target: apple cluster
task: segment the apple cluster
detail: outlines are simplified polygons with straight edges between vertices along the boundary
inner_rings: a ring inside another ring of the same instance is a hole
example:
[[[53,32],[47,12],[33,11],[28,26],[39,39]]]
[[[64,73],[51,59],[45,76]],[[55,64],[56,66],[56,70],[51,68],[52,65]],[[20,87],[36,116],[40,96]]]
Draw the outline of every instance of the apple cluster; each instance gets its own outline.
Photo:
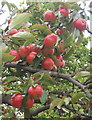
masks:
[[[28,92],[28,98],[25,105],[23,105],[23,101],[24,97],[22,94],[17,93],[12,96],[10,100],[11,105],[18,108],[24,107],[28,109],[28,108],[32,108],[34,103],[34,100],[36,100],[40,99],[41,95],[42,97],[43,91],[43,90],[41,86],[39,85],[35,85],[37,86],[33,86],[29,87]]]

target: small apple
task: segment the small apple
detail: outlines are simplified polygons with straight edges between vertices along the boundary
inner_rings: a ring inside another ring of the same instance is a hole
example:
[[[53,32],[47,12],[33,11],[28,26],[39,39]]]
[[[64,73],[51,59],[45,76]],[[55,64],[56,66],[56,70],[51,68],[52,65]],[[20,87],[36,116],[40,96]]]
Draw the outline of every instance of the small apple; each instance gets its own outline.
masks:
[[[42,97],[43,91],[43,90],[41,86],[40,85],[36,85],[34,88],[34,86],[30,87],[29,86],[28,93],[32,98],[36,100],[39,99],[40,99],[41,95]]]
[[[60,8],[56,11],[62,13],[63,16],[66,17],[69,15],[69,12],[67,8]]]
[[[85,19],[81,18],[74,20],[73,23],[74,27],[80,30],[81,31],[86,30],[87,26],[87,23]]]
[[[12,61],[18,61],[20,58],[19,53],[15,50],[11,50],[8,54],[12,56],[16,56],[15,57]]]
[[[26,61],[31,64],[33,63],[34,58],[35,58],[37,53],[35,52],[30,52],[28,56],[26,57]]]
[[[25,109],[26,108],[32,108],[34,103],[34,99],[28,98],[26,105]]]
[[[28,46],[25,47],[24,45],[22,46],[20,46],[19,51],[19,53],[20,57],[24,58],[25,57],[30,53],[30,47]]]
[[[50,58],[45,58],[42,63],[42,66],[44,69],[51,70],[54,68],[54,61]]]
[[[13,29],[7,33],[9,34],[7,35],[12,35],[17,33],[19,32],[15,29]]]
[[[49,57],[53,55],[54,55],[55,51],[54,49],[47,48],[43,48],[45,49],[42,49],[42,55],[46,56],[46,57],[50,56]]]
[[[56,43],[58,38],[57,35],[56,35],[53,33],[48,35],[44,38],[44,46],[48,48],[53,48]]]
[[[45,12],[44,15],[44,19],[48,21],[55,21],[56,19],[56,17],[53,11],[49,10]]]

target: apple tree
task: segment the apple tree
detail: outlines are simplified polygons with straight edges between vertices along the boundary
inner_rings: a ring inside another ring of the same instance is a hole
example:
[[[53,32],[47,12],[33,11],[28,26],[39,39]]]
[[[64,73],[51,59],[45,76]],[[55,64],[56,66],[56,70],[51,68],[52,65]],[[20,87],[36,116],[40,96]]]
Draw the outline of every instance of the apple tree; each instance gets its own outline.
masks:
[[[2,84],[0,86],[0,90],[2,93],[2,103],[0,106],[2,109],[0,112],[2,118],[12,118],[10,119],[19,118],[64,118],[92,118],[92,90],[91,92],[92,83],[91,66],[90,51],[87,47],[88,42],[92,39],[84,36],[86,31],[91,33],[87,24],[88,17],[84,9],[78,3],[74,2],[30,2],[26,2],[27,8],[23,7],[23,2],[21,5],[21,9],[19,9],[13,4],[6,2],[2,2],[2,9],[6,4],[9,9],[11,14],[10,18],[5,22],[9,25],[4,29],[0,29],[1,36],[2,42],[0,46],[0,50],[2,53],[2,59],[1,57],[2,64],[0,64],[2,68],[2,72],[1,76],[2,80]]]

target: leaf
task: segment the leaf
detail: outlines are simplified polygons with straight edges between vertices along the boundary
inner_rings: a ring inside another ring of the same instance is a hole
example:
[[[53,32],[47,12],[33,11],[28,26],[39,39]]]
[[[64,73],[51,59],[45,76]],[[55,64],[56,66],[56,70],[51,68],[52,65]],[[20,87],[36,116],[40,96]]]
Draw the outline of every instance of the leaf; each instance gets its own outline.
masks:
[[[48,91],[43,91],[42,98],[41,96],[40,100],[43,105],[46,101],[46,99],[49,93]]]
[[[19,40],[27,40],[26,43],[27,41],[34,42],[35,40],[35,38],[33,34],[29,32],[19,32],[16,34],[12,35],[12,38],[17,38],[13,40],[16,40],[14,41]]]
[[[50,109],[49,109],[51,113],[51,110],[55,109],[53,108],[57,106],[58,106],[61,101],[61,99],[59,98],[57,98],[53,100],[50,105]]]
[[[16,93],[20,93],[20,91],[14,90],[9,90],[5,93],[7,94]]]
[[[17,77],[15,76],[8,76],[5,80],[6,82],[19,81],[21,80]]]
[[[82,92],[78,92],[80,93],[76,93],[72,96],[71,101],[73,104],[77,102],[80,98],[85,96],[86,95]]]
[[[18,13],[18,15],[17,13],[15,17],[14,17],[9,25],[9,30],[14,29],[19,29],[23,24],[29,20],[30,16],[30,14],[28,13]]]
[[[86,71],[80,71],[82,72],[78,72],[75,76],[75,78],[80,78],[80,76],[83,77],[90,76],[90,72]]]
[[[64,101],[66,105],[68,105],[71,99],[70,97],[66,98],[65,97]]]
[[[2,62],[8,61],[12,61],[15,57],[16,56],[12,56],[6,53],[3,53],[2,56]]]
[[[36,24],[30,27],[31,30],[37,29],[41,31],[42,33],[43,31],[43,34],[47,35],[52,33],[51,30],[47,27],[48,26],[44,24],[43,26],[39,24]]]

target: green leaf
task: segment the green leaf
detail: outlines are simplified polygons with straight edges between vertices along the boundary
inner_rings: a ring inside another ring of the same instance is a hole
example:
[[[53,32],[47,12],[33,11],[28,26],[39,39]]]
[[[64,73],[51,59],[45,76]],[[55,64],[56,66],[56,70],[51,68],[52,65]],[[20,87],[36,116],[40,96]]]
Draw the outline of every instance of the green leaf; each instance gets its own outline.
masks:
[[[8,61],[12,61],[15,57],[16,56],[12,56],[6,53],[3,53],[2,56],[2,62]]]
[[[20,93],[20,91],[14,90],[9,90],[5,93],[7,94],[16,93]]]
[[[71,101],[73,104],[77,102],[80,98],[85,96],[85,93],[81,92],[77,93],[74,93],[74,94],[71,99]]]
[[[65,104],[68,105],[71,99],[72,98],[68,97],[64,99]]]
[[[90,76],[90,72],[86,71],[80,71],[82,72],[78,72],[75,76],[74,78],[80,78],[80,76],[83,77]]]
[[[29,41],[27,42],[31,41],[29,42],[35,42],[35,38],[33,34],[29,32],[18,32],[18,33],[13,35],[12,38],[16,38],[13,40],[17,41],[15,40],[28,40],[25,42]]]
[[[28,13],[20,13],[16,14],[16,15],[12,20],[9,26],[9,30],[14,29],[19,29],[23,24],[29,20],[30,16],[30,14]]]
[[[40,100],[43,105],[46,101],[46,99],[49,93],[48,91],[43,91],[42,98],[41,96]]]
[[[51,30],[47,27],[48,26],[44,24],[44,26],[40,25],[41,24],[36,24],[32,26],[31,25],[30,30],[32,30],[37,29],[41,31],[41,33],[42,31],[44,35],[47,35],[52,33]]]
[[[8,76],[5,80],[6,82],[19,81],[21,80],[17,77],[15,76]]]
[[[54,109],[54,107],[58,106],[61,101],[61,99],[59,98],[57,98],[55,99],[51,102],[49,111],[52,112],[50,111]]]

